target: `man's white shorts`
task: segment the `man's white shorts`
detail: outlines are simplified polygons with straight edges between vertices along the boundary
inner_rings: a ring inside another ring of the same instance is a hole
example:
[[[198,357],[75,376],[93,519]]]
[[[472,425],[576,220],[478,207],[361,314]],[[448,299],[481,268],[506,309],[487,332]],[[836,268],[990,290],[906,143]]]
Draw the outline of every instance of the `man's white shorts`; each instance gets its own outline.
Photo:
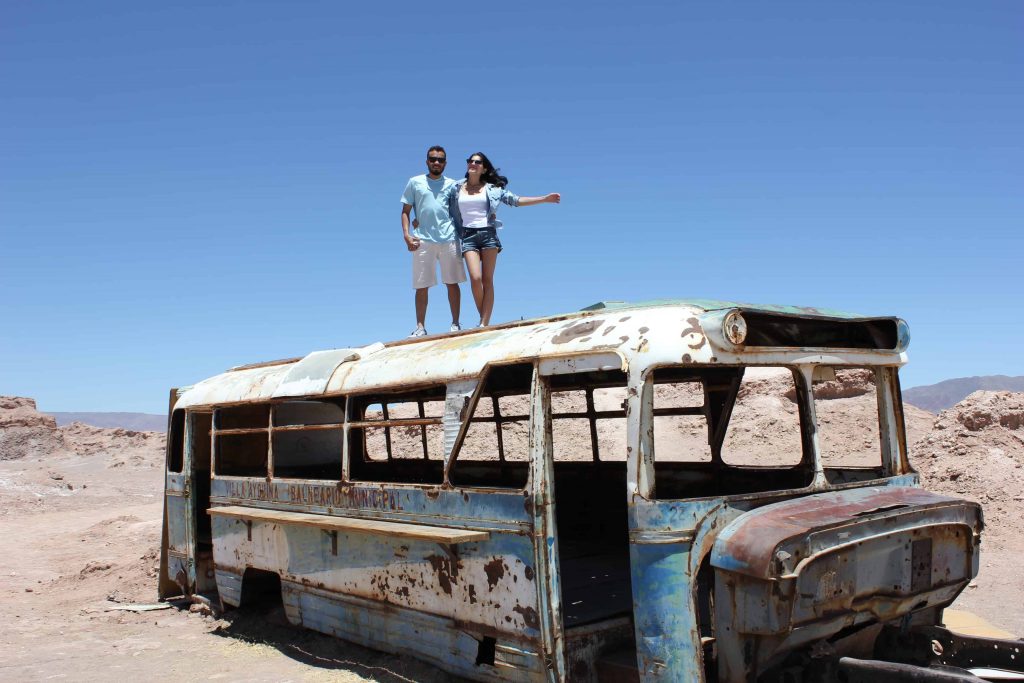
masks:
[[[466,277],[463,259],[459,248],[458,239],[449,242],[435,243],[422,241],[419,249],[413,253],[413,289],[429,288],[436,284],[436,264],[440,264],[442,282],[446,284],[453,284],[465,282]]]

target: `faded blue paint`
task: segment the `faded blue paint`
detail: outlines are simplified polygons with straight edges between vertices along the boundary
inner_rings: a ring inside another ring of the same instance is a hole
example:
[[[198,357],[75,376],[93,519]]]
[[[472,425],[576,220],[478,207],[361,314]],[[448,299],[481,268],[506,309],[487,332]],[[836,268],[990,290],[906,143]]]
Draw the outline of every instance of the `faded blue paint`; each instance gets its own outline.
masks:
[[[289,587],[283,599],[290,621],[382,650],[406,652],[467,676],[483,680],[500,678],[475,665],[480,639],[494,635],[500,647],[516,647],[532,655],[515,655],[530,660],[533,672],[523,680],[541,680],[541,614],[539,572],[535,564],[532,509],[522,492],[467,492],[408,486],[296,484],[213,480],[214,500],[260,507],[431,524],[489,530],[489,540],[448,545],[370,532],[329,532],[310,526],[253,520],[248,525],[242,520],[215,515],[212,520],[218,590],[227,604],[238,604],[241,576],[248,567],[276,572]]]
[[[688,579],[689,544],[679,543],[662,544],[634,544],[630,546],[637,655],[642,680],[682,681],[699,679],[699,658],[692,645],[691,635],[697,627],[694,607],[690,591],[691,585]]]
[[[699,680],[702,676],[699,633],[693,594],[693,573],[690,565],[699,565],[700,558],[691,558],[692,540],[688,535],[696,530],[701,522],[722,505],[722,498],[710,498],[693,501],[662,501],[635,499],[630,509],[630,548],[635,634],[641,680],[657,680],[670,681]]]
[[[168,546],[170,550],[183,554],[187,552],[188,544],[186,521],[186,510],[190,502],[188,497],[169,493],[165,496],[168,518]]]
[[[375,649],[409,654],[432,663],[450,672],[480,680],[507,680],[511,672],[505,667],[500,676],[496,667],[475,664],[480,641],[468,632],[453,625],[450,620],[415,611],[383,605],[378,602],[325,592],[287,581],[283,586],[284,592],[303,626]],[[507,667],[511,664],[518,664],[514,679],[519,680],[544,680],[543,661],[537,652],[520,648],[515,657],[516,662],[501,662]]]
[[[227,604],[236,607],[240,605],[241,598],[242,578],[241,574],[228,570],[219,568],[215,570],[215,578],[220,599]]]
[[[422,486],[395,484],[352,483],[341,485],[334,482],[319,483],[301,481],[216,478],[211,483],[211,501],[215,504],[240,504],[271,509],[289,510],[319,514],[350,515],[394,521],[409,521],[427,524],[435,522],[454,528],[481,528],[528,532],[532,525],[532,518],[526,513],[529,494],[517,491],[484,491],[443,489],[439,486]]]

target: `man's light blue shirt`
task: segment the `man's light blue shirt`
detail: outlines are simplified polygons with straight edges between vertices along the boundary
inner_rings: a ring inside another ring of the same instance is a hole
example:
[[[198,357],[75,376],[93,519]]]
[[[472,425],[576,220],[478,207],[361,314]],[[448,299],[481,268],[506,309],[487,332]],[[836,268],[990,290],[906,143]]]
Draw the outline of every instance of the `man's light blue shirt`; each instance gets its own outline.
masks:
[[[455,237],[455,230],[446,204],[439,203],[438,198],[447,187],[454,184],[454,180],[444,177],[434,180],[423,174],[409,179],[401,200],[403,204],[413,206],[415,217],[419,223],[419,227],[413,230],[412,234],[423,242],[441,243],[453,241]]]

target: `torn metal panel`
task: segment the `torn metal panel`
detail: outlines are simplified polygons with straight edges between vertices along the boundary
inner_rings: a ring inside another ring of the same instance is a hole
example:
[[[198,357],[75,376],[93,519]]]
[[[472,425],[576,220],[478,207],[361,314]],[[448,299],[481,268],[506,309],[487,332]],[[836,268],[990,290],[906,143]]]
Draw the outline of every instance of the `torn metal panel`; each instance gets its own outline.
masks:
[[[323,393],[331,377],[339,366],[344,363],[358,360],[383,347],[379,344],[365,349],[337,349],[311,353],[298,362],[288,366],[288,370],[272,394],[273,398],[317,395]]]

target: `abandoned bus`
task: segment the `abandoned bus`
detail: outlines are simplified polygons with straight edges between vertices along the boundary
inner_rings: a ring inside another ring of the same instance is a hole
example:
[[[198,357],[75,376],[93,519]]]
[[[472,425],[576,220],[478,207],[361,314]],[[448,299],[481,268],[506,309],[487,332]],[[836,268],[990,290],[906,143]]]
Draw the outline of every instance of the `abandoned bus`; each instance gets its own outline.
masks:
[[[877,667],[914,677],[955,661],[940,656],[942,612],[977,573],[981,511],[977,504],[924,491],[908,460],[898,376],[909,340],[908,326],[899,318],[866,318],[817,309],[699,301],[597,304],[575,313],[444,335],[312,353],[302,358],[240,367],[171,393],[160,595],[206,596],[224,607],[239,606],[253,585],[271,585],[290,622],[383,651],[408,654],[468,679],[491,681],[801,681],[876,678]]]

